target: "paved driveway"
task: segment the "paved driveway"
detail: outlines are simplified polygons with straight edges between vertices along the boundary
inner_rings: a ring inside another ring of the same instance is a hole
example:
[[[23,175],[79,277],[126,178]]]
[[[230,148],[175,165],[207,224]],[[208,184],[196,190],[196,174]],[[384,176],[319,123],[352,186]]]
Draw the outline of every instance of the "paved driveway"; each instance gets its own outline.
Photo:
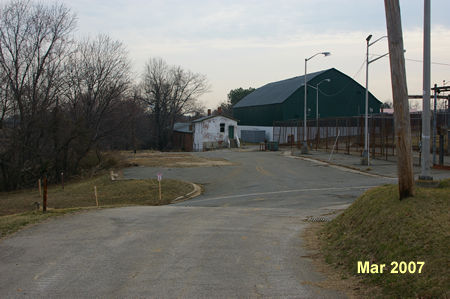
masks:
[[[307,256],[308,252],[303,249],[300,234],[307,224],[303,221],[307,216],[320,215],[350,203],[369,186],[377,185],[388,181],[383,179],[370,177],[283,156],[279,153],[217,151],[199,154],[226,158],[239,164],[235,166],[201,168],[161,169],[140,167],[127,169],[124,175],[137,178],[154,177],[160,170],[165,178],[176,178],[203,184],[205,188],[204,194],[192,200],[169,206],[153,207],[131,207],[93,211],[52,220],[22,231],[0,242],[0,297],[207,297],[293,297],[304,298],[343,297],[339,292],[314,287],[314,283],[324,278],[314,271]]]
[[[284,208],[310,210],[344,205],[352,202],[365,190],[369,187],[392,181],[388,179],[376,178],[328,166],[323,163],[315,163],[284,155],[280,152],[253,152],[216,151],[197,154],[208,157],[221,157],[237,163],[237,166],[226,166],[187,168],[148,168],[142,167],[130,168],[124,171],[125,176],[129,178],[156,178],[156,173],[160,172],[165,177],[189,181],[201,184],[206,188],[204,194],[188,202],[177,204],[177,206],[237,207]]]

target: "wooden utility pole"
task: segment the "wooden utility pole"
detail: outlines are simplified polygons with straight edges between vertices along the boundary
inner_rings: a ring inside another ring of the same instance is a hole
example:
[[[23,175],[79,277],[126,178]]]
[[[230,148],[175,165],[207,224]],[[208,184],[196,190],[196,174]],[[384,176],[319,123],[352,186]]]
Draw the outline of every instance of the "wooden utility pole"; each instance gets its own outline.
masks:
[[[412,162],[411,133],[409,108],[404,55],[404,51],[399,0],[384,0],[385,8],[388,37],[391,77],[393,97],[397,158],[398,179],[400,200],[407,197],[414,195],[414,178]]]

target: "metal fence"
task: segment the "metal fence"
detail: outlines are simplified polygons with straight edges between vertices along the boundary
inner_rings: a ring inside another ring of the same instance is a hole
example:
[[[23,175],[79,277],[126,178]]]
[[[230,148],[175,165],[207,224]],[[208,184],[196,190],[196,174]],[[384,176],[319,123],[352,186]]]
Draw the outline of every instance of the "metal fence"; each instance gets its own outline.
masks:
[[[364,116],[357,117],[337,118],[330,119],[308,120],[307,125],[307,142],[311,148],[320,149],[330,149],[334,147],[336,152],[357,153],[361,154],[364,149]],[[395,131],[393,115],[385,114],[379,114],[375,115],[369,115],[368,124],[369,150],[372,157],[382,157],[386,159],[390,156],[395,156]],[[300,146],[304,135],[303,121],[299,120],[293,121],[282,121],[274,122],[273,133],[273,140],[282,145]],[[414,113],[410,115],[411,123],[411,137],[412,147],[415,152],[420,150],[422,122],[420,114]],[[449,128],[450,113],[446,111],[437,113],[436,122],[437,131],[443,132],[439,129]],[[443,149],[448,153],[448,136]],[[431,130],[430,135],[433,136],[433,117],[431,118]],[[437,143],[436,147],[439,152],[439,136],[436,136]],[[433,137],[431,138],[431,145],[433,142]]]

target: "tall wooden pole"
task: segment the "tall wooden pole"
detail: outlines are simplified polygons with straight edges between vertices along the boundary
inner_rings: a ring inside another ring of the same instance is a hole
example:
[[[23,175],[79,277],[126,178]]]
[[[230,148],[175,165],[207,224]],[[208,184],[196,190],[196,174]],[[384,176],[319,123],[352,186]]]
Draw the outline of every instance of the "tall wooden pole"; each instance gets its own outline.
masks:
[[[407,197],[414,195],[414,178],[412,162],[411,134],[407,87],[404,55],[404,51],[399,0],[384,0],[385,5],[386,19],[388,37],[391,77],[393,97],[394,113],[396,140],[398,177],[400,200]]]

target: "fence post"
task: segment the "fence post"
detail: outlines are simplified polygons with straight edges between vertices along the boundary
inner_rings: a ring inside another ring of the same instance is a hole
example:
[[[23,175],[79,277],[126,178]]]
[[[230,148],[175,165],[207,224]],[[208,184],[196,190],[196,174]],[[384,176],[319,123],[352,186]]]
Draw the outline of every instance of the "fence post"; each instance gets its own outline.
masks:
[[[349,149],[350,144],[349,140],[350,132],[349,121],[347,118],[346,123],[347,132],[346,130],[347,137],[346,140],[347,154],[350,154],[350,147]]]
[[[47,176],[44,176],[43,183],[43,213],[46,213],[47,209]]]
[[[371,128],[372,134],[371,132],[372,141],[371,139],[372,149],[372,158],[375,158],[376,151],[375,153],[376,145],[376,133],[374,123],[374,118],[372,114],[371,121]]]
[[[336,119],[335,126],[336,137],[337,135],[338,137],[338,119]],[[339,148],[338,144],[338,140],[337,138],[335,144],[336,152],[338,152],[338,148]]]
[[[380,121],[380,135],[381,151],[381,159],[384,155],[384,119],[383,114],[381,114]]]
[[[359,134],[360,139],[359,137],[359,145],[360,155],[362,155],[364,141],[363,143],[363,125],[362,125],[364,121],[363,117],[361,115],[360,119]]]

